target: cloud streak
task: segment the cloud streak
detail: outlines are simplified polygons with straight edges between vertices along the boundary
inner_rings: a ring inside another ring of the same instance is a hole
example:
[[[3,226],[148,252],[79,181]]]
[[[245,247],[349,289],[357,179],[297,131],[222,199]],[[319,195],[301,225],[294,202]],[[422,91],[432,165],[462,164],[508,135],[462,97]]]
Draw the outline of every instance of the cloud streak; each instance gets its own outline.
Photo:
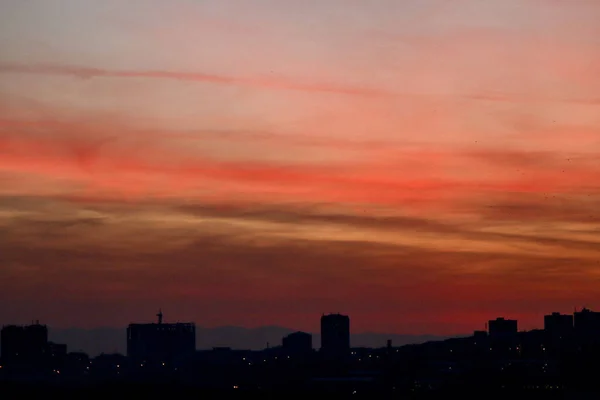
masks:
[[[61,12],[39,0],[32,0],[0,13],[0,264],[0,302],[12,305],[0,311],[0,324],[32,316],[60,325],[124,324],[161,306],[206,325],[278,324],[313,331],[321,312],[349,312],[355,329],[403,333],[408,319],[413,333],[467,333],[497,315],[519,318],[521,328],[540,327],[541,312],[570,311],[573,305],[600,306],[597,290],[600,277],[600,152],[598,23],[600,8],[592,4],[491,0],[483,3],[467,2],[457,11],[443,0],[391,2],[367,7],[359,1],[339,8],[330,2],[251,2],[227,6],[213,0],[165,7],[142,1],[113,8],[97,1],[74,0]],[[189,16],[203,16],[200,26]]]
[[[286,307],[270,307],[273,301],[284,304],[300,301],[304,305],[293,314],[306,322],[318,309],[349,309],[357,322],[357,330],[368,329],[387,313],[385,304],[394,303],[396,311],[416,316],[433,306],[441,313],[460,315],[462,321],[446,327],[442,314],[421,315],[416,322],[417,331],[432,327],[449,332],[458,332],[478,323],[482,315],[473,302],[482,298],[494,305],[486,309],[528,315],[529,324],[540,302],[595,300],[597,259],[578,258],[576,251],[559,258],[547,251],[535,255],[522,252],[472,252],[460,245],[449,247],[391,244],[373,240],[340,241],[336,236],[274,238],[260,221],[284,222],[290,228],[306,225],[316,233],[329,226],[346,225],[347,229],[364,232],[366,227],[378,229],[379,235],[390,229],[400,234],[424,234],[446,236],[452,232],[461,234],[463,243],[474,239],[474,233],[486,224],[459,222],[444,224],[423,219],[344,214],[332,214],[292,207],[223,210],[216,206],[193,207],[163,203],[114,207],[103,203],[71,204],[59,200],[16,198],[2,205],[3,209],[19,209],[26,214],[10,223],[3,222],[7,240],[0,245],[4,268],[0,271],[3,281],[12,283],[1,296],[25,295],[35,292],[43,299],[52,297],[59,302],[79,301],[83,305],[102,304],[109,309],[122,300],[130,304],[151,301],[157,296],[172,309],[185,298],[194,299],[197,304],[213,304],[204,315],[204,324],[215,325],[227,323],[218,310],[232,303],[245,302],[247,307],[228,316],[244,323],[265,324],[271,319],[293,324]],[[536,301],[505,297],[505,285],[511,285],[515,291],[536,291]],[[255,312],[262,307],[268,307],[254,322],[245,321],[244,312]],[[503,235],[489,235],[483,240],[504,241]],[[244,228],[230,222],[255,220]],[[39,213],[41,205],[53,212],[54,220],[46,213]],[[42,307],[44,315],[54,315],[50,308]],[[568,285],[577,285],[579,289],[575,295]],[[467,310],[472,314],[467,317],[456,310]],[[70,210],[88,213],[77,217]],[[65,221],[62,212],[68,213],[71,222]],[[388,329],[401,329],[392,322]],[[89,218],[93,212],[103,218]],[[546,243],[548,251],[556,244]],[[90,325],[101,323],[91,318]],[[153,223],[151,215],[161,218]],[[74,278],[81,283],[72,286]],[[338,282],[332,290],[331,281]]]
[[[0,73],[7,74],[25,74],[59,76],[66,76],[84,80],[98,78],[115,78],[119,79],[136,78],[181,81],[225,85],[244,86],[269,90],[287,90],[314,93],[343,95],[379,99],[389,99],[405,97],[416,98],[432,97],[432,94],[421,93],[417,91],[408,93],[404,92],[400,93],[378,88],[359,87],[332,83],[308,82],[297,79],[281,78],[271,73],[261,77],[239,77],[199,72],[170,71],[162,70],[124,70],[54,64],[32,64],[0,63]],[[461,98],[467,100],[515,103],[558,102],[594,106],[600,105],[600,98],[589,98],[542,96],[538,94],[513,92],[486,91],[481,93],[470,93],[434,94],[438,97]]]
[[[43,75],[68,76],[82,79],[103,78],[130,78],[163,79],[226,85],[248,86],[266,89],[304,91],[307,92],[356,96],[378,97],[390,95],[384,91],[366,88],[354,87],[323,83],[308,83],[270,76],[255,78],[235,77],[209,73],[153,70],[117,70],[100,68],[49,64],[36,64],[32,65],[4,63],[0,65],[0,73],[32,74]]]

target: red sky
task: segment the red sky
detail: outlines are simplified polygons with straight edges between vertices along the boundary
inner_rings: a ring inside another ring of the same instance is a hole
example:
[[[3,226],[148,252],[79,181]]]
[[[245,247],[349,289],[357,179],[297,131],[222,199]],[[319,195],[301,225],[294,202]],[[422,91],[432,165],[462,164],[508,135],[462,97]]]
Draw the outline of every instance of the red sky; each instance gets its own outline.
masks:
[[[171,319],[192,320],[201,325],[279,325],[316,332],[321,313],[340,312],[351,315],[353,330],[398,333],[456,334],[483,328],[486,320],[500,316],[518,318],[522,329],[541,327],[543,314],[584,306],[600,309],[600,74],[600,3],[594,1],[510,0],[471,1],[415,0],[277,2],[273,0],[204,1],[64,0],[60,8],[45,0],[9,1],[0,4],[0,214],[0,303],[0,323],[24,323],[36,318],[54,326],[118,326],[152,317],[160,306]]]

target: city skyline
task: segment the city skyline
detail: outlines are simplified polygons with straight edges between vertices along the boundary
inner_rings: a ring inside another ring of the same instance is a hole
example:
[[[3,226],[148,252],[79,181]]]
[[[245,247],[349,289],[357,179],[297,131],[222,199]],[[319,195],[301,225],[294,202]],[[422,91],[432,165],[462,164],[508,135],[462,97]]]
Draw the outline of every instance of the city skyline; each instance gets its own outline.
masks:
[[[10,0],[0,3],[0,305],[0,322],[52,321],[56,326],[86,328],[126,325],[134,315],[153,315],[158,307],[211,328],[230,324],[250,328],[275,323],[307,332],[317,326],[313,316],[330,311],[351,315],[356,332],[449,335],[468,333],[494,315],[517,319],[524,330],[538,326],[546,309],[568,314],[576,307],[600,308],[600,76],[600,1],[462,0],[301,1],[251,0],[130,0]]]
[[[154,319],[141,319],[128,323],[126,327],[107,327],[87,330],[74,328],[66,329],[35,320],[22,324],[16,323],[0,324],[3,328],[10,327],[42,326],[47,328],[51,342],[65,343],[69,346],[92,355],[118,353],[125,354],[130,329],[157,326],[177,326],[177,329],[188,329],[193,326],[195,340],[198,344],[197,350],[224,348],[255,351],[282,346],[285,337],[300,333],[314,337],[312,347],[318,350],[324,327],[323,319],[340,317],[344,319],[350,318],[346,324],[351,321],[350,316],[337,313],[322,313],[320,329],[301,330],[290,326],[286,327],[271,325],[254,328],[244,328],[231,325],[213,328],[204,327],[193,321],[172,320],[164,319],[160,308]],[[401,346],[426,343],[473,336],[485,332],[506,330],[516,333],[543,331],[549,332],[549,326],[557,324],[564,330],[568,324],[567,330],[573,330],[577,324],[577,315],[581,317],[580,324],[590,323],[583,317],[591,316],[594,331],[600,329],[600,313],[585,307],[573,309],[573,313],[564,314],[554,311],[545,312],[538,325],[533,328],[523,328],[518,320],[503,316],[492,317],[481,322],[481,326],[472,327],[471,331],[453,335],[422,335],[400,334],[369,331],[358,332],[349,325],[342,329],[347,331],[350,339],[349,346],[353,348],[382,348],[386,343]],[[334,335],[329,340],[337,340]],[[328,334],[331,336],[331,327]],[[334,332],[339,328],[333,328]]]
[[[252,391],[265,393],[299,391],[324,392],[351,395],[373,395],[378,392],[414,394],[421,393],[481,393],[500,390],[503,398],[509,393],[548,393],[557,395],[574,394],[581,398],[582,391],[597,394],[597,359],[600,349],[600,312],[584,309],[570,315],[553,312],[544,316],[544,329],[532,331],[518,331],[518,321],[500,317],[490,320],[485,331],[476,330],[470,335],[412,345],[395,345],[391,339],[372,347],[361,347],[351,343],[351,317],[338,313],[321,315],[320,346],[316,350],[313,334],[297,331],[282,335],[275,345],[267,343],[259,349],[236,349],[229,346],[217,346],[207,349],[198,349],[196,341],[198,332],[194,323],[167,323],[161,310],[156,314],[157,320],[150,323],[131,323],[124,332],[127,338],[126,355],[115,352],[95,355],[79,350],[73,351],[68,344],[50,341],[48,326],[37,323],[26,326],[3,326],[0,333],[0,385],[10,388],[20,384],[29,389],[60,391],[78,389],[126,388],[136,384],[138,390],[169,389],[184,392],[209,390],[223,392]]]

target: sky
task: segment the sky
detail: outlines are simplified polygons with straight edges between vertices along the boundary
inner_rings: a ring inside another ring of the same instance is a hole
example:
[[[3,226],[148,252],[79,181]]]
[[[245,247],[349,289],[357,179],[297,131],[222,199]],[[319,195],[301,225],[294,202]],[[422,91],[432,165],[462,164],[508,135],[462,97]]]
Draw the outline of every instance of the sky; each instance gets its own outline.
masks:
[[[322,313],[339,312],[350,315],[353,332],[453,335],[483,328],[486,321],[500,316],[518,319],[520,330],[542,327],[544,314],[554,311],[569,313],[576,307],[600,308],[600,2],[593,0],[289,0],[3,0],[0,4],[0,300],[0,323],[26,323],[37,319],[52,326],[92,328],[152,320],[161,307],[167,321],[192,321],[202,326],[280,326],[317,332]]]

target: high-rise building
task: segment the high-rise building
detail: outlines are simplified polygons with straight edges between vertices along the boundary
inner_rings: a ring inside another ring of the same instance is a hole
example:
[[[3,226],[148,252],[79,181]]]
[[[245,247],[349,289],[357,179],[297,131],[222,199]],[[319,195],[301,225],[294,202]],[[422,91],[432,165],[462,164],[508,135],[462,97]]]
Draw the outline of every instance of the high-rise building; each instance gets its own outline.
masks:
[[[194,323],[163,323],[162,319],[163,315],[161,311],[157,315],[158,319],[157,323],[139,324],[130,324],[127,329],[127,354],[133,362],[144,364],[172,363],[185,358],[194,354],[196,349],[196,332]]]
[[[552,314],[544,316],[544,330],[547,335],[551,338],[556,339],[565,339],[571,336],[573,332],[574,328],[574,320],[573,315],[561,314],[557,312],[553,312]]]
[[[330,314],[321,316],[321,350],[324,354],[337,355],[341,356],[349,354],[350,346],[350,319],[348,316],[339,314]]]
[[[502,338],[510,338],[516,336],[518,332],[517,320],[511,320],[500,317],[489,321],[488,324],[489,335],[491,339]]]
[[[574,329],[579,338],[589,340],[600,340],[600,312],[595,312],[590,310],[584,307],[581,311],[574,313]]]
[[[9,325],[2,328],[0,340],[1,340],[1,355],[3,363],[7,365],[27,365],[32,366],[45,361],[49,349],[48,340],[48,327],[37,322],[35,324],[24,326]]]

